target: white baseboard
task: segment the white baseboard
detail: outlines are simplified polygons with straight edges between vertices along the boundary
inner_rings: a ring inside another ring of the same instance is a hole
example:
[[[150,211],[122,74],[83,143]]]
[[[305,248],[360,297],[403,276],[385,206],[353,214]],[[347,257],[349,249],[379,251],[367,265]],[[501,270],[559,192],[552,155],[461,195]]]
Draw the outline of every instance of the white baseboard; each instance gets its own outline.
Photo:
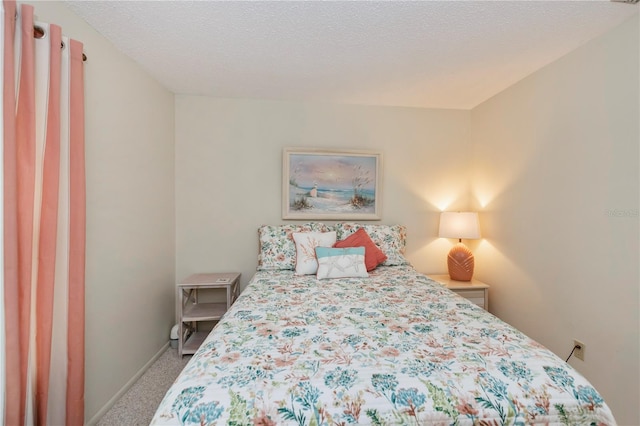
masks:
[[[123,387],[85,424],[88,426],[92,426],[98,423],[99,421],[113,406],[133,385],[151,366],[166,350],[169,346],[171,342],[167,342]]]

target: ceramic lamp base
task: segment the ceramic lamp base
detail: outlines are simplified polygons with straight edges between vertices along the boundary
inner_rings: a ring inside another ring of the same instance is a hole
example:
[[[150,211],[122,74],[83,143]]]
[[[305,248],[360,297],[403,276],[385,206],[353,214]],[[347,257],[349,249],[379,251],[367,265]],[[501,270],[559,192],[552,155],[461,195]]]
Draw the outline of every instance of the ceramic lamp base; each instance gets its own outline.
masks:
[[[458,243],[449,251],[447,260],[449,275],[452,280],[459,281],[471,281],[474,270],[474,257],[470,250],[462,243]]]

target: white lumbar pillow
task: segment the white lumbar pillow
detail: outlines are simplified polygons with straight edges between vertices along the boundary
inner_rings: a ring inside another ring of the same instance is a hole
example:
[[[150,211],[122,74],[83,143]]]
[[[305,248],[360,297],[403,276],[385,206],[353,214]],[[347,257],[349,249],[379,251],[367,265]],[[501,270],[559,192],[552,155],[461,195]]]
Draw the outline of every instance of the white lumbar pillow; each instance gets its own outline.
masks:
[[[316,251],[318,262],[317,279],[332,278],[347,278],[368,277],[365,261],[365,247],[337,248],[333,248],[317,247]]]

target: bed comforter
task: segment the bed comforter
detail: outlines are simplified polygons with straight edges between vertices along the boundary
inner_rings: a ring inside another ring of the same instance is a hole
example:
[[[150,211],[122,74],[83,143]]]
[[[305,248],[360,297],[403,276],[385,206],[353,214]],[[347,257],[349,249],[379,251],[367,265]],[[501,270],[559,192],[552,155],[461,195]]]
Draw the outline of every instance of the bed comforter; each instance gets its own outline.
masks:
[[[378,267],[369,278],[318,280],[313,276],[295,276],[292,271],[258,271],[246,289],[209,336],[170,388],[152,420],[152,424],[319,425],[369,424],[374,425],[523,425],[527,424],[614,425],[615,420],[601,396],[581,375],[551,352],[522,333],[408,266]]]

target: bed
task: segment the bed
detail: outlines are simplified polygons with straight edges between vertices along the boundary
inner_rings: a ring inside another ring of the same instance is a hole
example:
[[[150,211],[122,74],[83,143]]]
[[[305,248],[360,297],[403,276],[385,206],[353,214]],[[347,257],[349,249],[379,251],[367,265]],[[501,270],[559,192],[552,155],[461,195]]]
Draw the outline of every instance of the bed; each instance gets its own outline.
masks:
[[[261,239],[261,256],[258,269],[245,290],[208,337],[169,390],[156,412],[151,424],[318,425],[339,425],[356,424],[389,425],[417,424],[422,425],[523,425],[527,424],[614,425],[615,421],[609,408],[588,381],[557,356],[519,331],[417,271],[401,257],[404,241],[383,241],[374,230],[369,232],[377,245],[388,251],[390,262],[383,262],[364,277],[318,279],[318,275],[299,275],[289,262],[299,254],[286,243],[275,248]],[[267,244],[271,251],[288,269],[269,267]]]

